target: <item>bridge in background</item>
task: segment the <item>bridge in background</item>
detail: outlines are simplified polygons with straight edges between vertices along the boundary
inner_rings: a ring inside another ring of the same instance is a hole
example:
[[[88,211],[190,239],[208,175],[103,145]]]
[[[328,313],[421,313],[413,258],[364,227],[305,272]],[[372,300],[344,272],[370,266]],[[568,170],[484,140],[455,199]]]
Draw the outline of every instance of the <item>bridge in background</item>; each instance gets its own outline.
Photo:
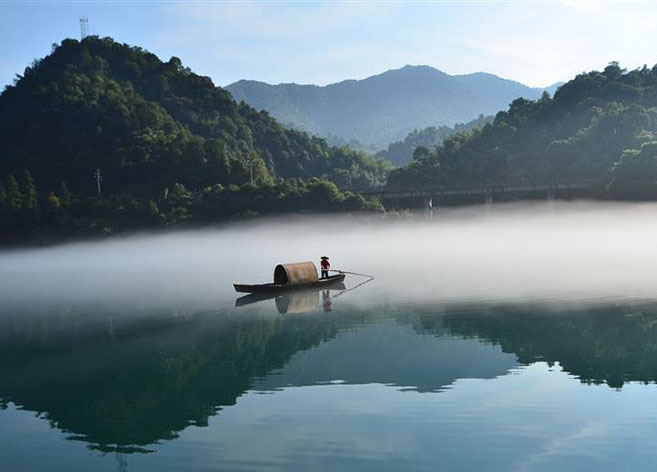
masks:
[[[543,196],[548,199],[552,199],[563,196],[583,195],[601,185],[600,180],[591,180],[545,183],[530,183],[524,182],[487,184],[483,185],[451,187],[447,186],[428,188],[402,189],[385,189],[360,192],[364,195],[372,195],[384,200],[390,200],[407,201],[411,200],[424,201],[427,206],[432,206],[434,200],[464,198],[470,200],[478,200],[489,203],[496,199],[511,199],[521,197],[538,197]]]

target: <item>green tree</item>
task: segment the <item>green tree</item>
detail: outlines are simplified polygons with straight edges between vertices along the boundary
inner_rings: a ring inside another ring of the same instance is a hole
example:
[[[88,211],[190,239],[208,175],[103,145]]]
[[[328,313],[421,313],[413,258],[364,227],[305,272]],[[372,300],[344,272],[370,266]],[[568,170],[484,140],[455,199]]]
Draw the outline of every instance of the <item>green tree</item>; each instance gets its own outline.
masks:
[[[611,178],[608,189],[615,198],[638,200],[651,200],[657,198],[657,141],[651,141],[642,145],[640,149],[630,149],[623,152],[620,158],[613,167],[611,173]]]
[[[22,178],[22,190],[24,198],[24,203],[23,207],[28,210],[34,210],[38,209],[38,195],[33,177],[29,170],[24,170]]]
[[[417,146],[413,152],[413,160],[418,161],[425,159],[429,157],[431,153],[430,153],[429,149],[423,146]]]
[[[7,191],[6,191],[4,186],[0,184],[0,211],[2,211],[6,209],[7,205]]]
[[[52,192],[51,191],[48,195],[47,200],[47,206],[49,210],[57,210],[61,208],[61,204],[60,200],[57,195]]]
[[[59,192],[58,194],[61,205],[61,206],[66,207],[70,206],[72,199],[71,195],[65,182],[62,181],[60,184]]]
[[[7,203],[10,211],[18,213],[23,207],[24,197],[19,187],[18,183],[13,174],[10,174],[8,178],[7,185]]]

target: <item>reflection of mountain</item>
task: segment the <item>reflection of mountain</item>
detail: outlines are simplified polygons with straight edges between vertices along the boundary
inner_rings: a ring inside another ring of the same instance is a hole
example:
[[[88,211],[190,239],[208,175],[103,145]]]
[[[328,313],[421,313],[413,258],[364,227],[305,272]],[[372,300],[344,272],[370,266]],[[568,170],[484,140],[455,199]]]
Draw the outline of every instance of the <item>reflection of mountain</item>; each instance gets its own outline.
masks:
[[[577,376],[585,383],[605,383],[612,387],[621,387],[627,381],[657,382],[657,308],[654,304],[641,306],[610,306],[578,311],[567,311],[563,312],[513,308],[488,309],[484,312],[445,316],[444,324],[453,334],[483,339],[499,345],[503,351],[516,354],[521,363],[530,363],[541,360],[551,363],[557,362],[567,371]]]
[[[347,332],[315,349],[298,354],[281,369],[255,383],[255,389],[269,390],[286,386],[301,386],[337,380],[355,384],[378,383],[410,388],[419,391],[437,391],[448,386],[459,378],[491,378],[503,375],[517,363],[515,356],[502,353],[500,349],[484,345],[476,340],[458,339],[447,336],[437,336],[420,335],[410,326],[387,319],[380,322]]]
[[[545,312],[515,308],[484,309],[467,312],[445,312],[443,307],[404,307],[404,312],[395,315],[396,308],[381,308],[364,312],[339,304],[329,313],[280,317],[272,301],[257,306],[269,314],[242,308],[231,314],[213,312],[191,315],[168,313],[133,314],[129,312],[98,315],[91,312],[64,311],[45,315],[16,311],[10,316],[0,315],[0,402],[13,402],[23,409],[40,413],[51,425],[102,450],[132,451],[144,450],[157,441],[174,438],[189,425],[207,425],[208,419],[250,389],[265,390],[337,380],[353,383],[383,383],[425,391],[437,391],[461,378],[489,378],[504,374],[518,359],[526,364],[540,359],[558,363],[587,382],[605,382],[616,387],[629,380],[657,381],[657,308],[610,307],[582,312]],[[502,347],[486,345],[481,338]]]
[[[328,313],[283,317],[273,314],[277,308],[270,302],[263,307],[274,316],[266,316],[242,309],[235,315],[211,313],[192,316],[169,313],[95,315],[88,312],[68,312],[39,316],[33,313],[17,313],[0,321],[0,396],[3,402],[12,401],[24,409],[40,412],[55,427],[91,444],[94,449],[127,451],[148,450],[148,444],[172,438],[189,425],[203,425],[224,406],[232,405],[248,389],[272,389],[286,385],[307,385],[338,379],[353,383],[379,382],[429,391],[435,391],[461,377],[490,377],[504,373],[514,362],[513,357],[474,341],[417,335],[411,326],[421,324],[416,315],[407,315],[400,324],[388,318],[372,323],[378,312],[362,313],[337,309]],[[292,300],[287,302],[293,308],[304,303]],[[317,307],[319,294],[314,292],[313,306]]]
[[[2,319],[7,336],[0,336],[0,397],[3,403],[12,401],[24,409],[39,412],[54,426],[103,450],[133,451],[157,441],[176,437],[178,432],[190,425],[203,425],[224,406],[234,404],[237,398],[251,387],[252,380],[284,365],[292,355],[334,336],[340,327],[359,321],[358,317],[306,317],[295,319],[255,316],[228,316],[215,313],[183,318],[151,316],[148,320],[121,330],[121,323],[110,329],[109,317],[88,313],[87,316],[51,316],[50,320],[59,325],[60,333],[52,335],[43,319],[35,318],[33,323],[23,323],[20,329],[12,328],[11,323]],[[97,320],[105,320],[104,331],[79,328],[90,323],[97,326]],[[70,336],[62,335],[62,323],[70,330]]]

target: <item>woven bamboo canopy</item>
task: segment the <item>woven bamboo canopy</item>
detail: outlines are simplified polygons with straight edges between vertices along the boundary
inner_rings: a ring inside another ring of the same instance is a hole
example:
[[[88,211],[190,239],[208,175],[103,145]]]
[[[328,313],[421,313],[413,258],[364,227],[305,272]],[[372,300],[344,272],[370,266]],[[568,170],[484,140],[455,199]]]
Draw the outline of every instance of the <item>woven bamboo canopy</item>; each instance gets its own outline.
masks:
[[[318,275],[316,267],[312,261],[305,262],[284,264],[280,264],[275,267],[274,274],[274,284],[291,285],[296,285],[317,282],[318,280]]]

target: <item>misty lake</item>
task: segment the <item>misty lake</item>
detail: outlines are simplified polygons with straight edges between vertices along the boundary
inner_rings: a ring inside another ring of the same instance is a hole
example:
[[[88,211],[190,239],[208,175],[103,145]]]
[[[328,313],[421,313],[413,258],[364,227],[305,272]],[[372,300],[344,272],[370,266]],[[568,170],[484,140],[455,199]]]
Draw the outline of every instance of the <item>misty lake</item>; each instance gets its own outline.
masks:
[[[0,465],[1,471],[179,471],[351,470],[364,471],[437,470],[459,471],[654,470],[657,455],[657,205],[550,202],[443,210],[411,217],[311,216],[243,222],[214,229],[145,235],[37,249],[0,251]],[[345,284],[326,291],[305,291],[253,302],[233,292],[232,282],[269,282],[276,263],[318,259],[328,253],[334,268],[373,275],[373,280],[348,274]]]

